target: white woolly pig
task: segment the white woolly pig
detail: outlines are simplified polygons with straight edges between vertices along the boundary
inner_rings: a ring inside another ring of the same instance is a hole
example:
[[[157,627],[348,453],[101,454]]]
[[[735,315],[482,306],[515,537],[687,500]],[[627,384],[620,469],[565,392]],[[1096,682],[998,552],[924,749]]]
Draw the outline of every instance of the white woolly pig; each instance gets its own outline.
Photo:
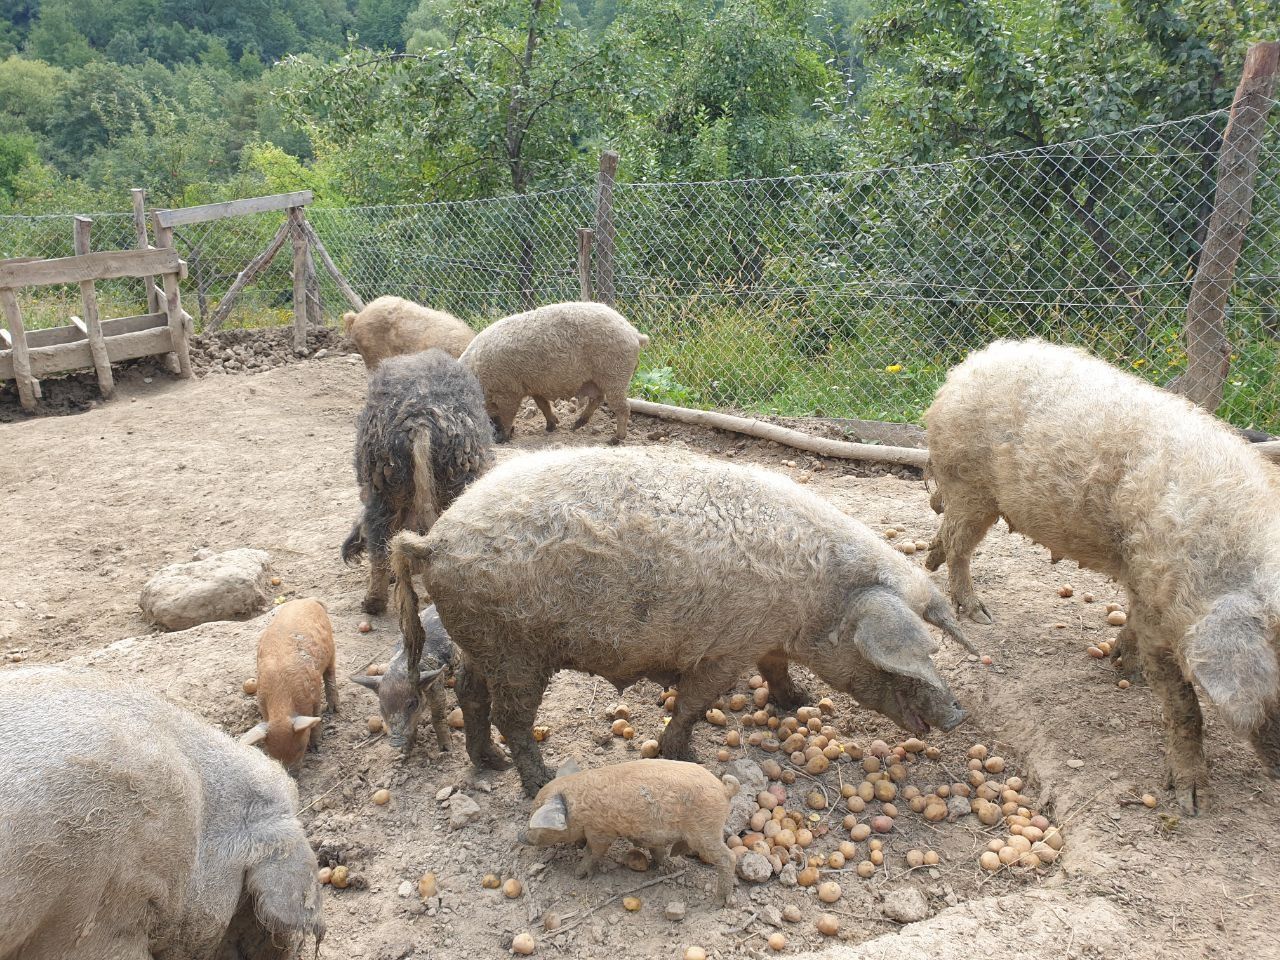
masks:
[[[373,371],[386,359],[392,356],[422,352],[437,347],[455,358],[459,357],[475,336],[475,332],[463,321],[446,312],[432,309],[396,296],[382,296],[369,303],[358,313],[348,312],[343,315],[344,332],[355,344],[369,371]]]
[[[514,419],[524,398],[532,397],[545,419],[547,431],[555,430],[559,422],[550,404],[553,400],[575,398],[586,406],[573,425],[575,430],[588,423],[603,399],[616,419],[615,444],[625,439],[629,417],[628,388],[637,366],[639,350],[650,341],[616,311],[602,303],[570,302],[545,306],[499,320],[481,332],[459,358],[475,374],[484,390],[486,405],[500,442],[512,437]]]
[[[735,882],[734,859],[722,836],[732,797],[738,792],[739,782],[730,775],[721,780],[695,763],[656,759],[643,759],[582,771],[570,760],[537,795],[528,828],[518,837],[522,842],[541,847],[561,843],[585,843],[586,847],[576,874],[580,877],[590,876],[615,839],[624,838],[649,851],[656,867],[663,867],[673,847],[687,848],[718,869],[717,895],[725,905],[731,904]]]
[[[136,686],[66,669],[34,668],[0,673],[0,861],[7,877],[0,885],[0,959],[9,960],[281,960],[295,957],[305,937],[324,937],[316,862],[297,817],[297,794],[291,779],[277,764],[192,715]]]
[[[979,623],[991,620],[970,579],[970,555],[1000,515],[1012,529],[1048,547],[1054,560],[1065,557],[1115,578],[1128,591],[1130,608],[1123,640],[1136,645],[1145,675],[1163,704],[1169,781],[1184,811],[1195,811],[1198,791],[1207,785],[1201,713],[1192,681],[1198,681],[1230,725],[1250,737],[1271,777],[1280,775],[1280,472],[1229,428],[1199,408],[1081,351],[1035,341],[997,342],[952,370],[926,415],[935,510],[945,513],[926,564],[933,570],[946,561],[955,605]]]
[[[664,757],[688,760],[691,725],[742,676],[759,668],[776,703],[786,708],[806,698],[787,674],[789,659],[806,664],[831,685],[919,734],[934,724],[949,730],[966,716],[929,659],[936,647],[925,621],[964,641],[950,606],[925,573],[862,524],[804,488],[777,474],[674,451],[588,447],[515,457],[474,482],[423,537],[405,531],[392,544],[405,642],[423,643],[411,571],[419,569],[445,627],[461,653],[455,690],[463,710],[468,752],[474,763],[502,766],[504,759],[491,739],[489,711],[509,743],[526,791],[532,796],[549,778],[531,732],[545,687],[556,671],[568,668],[602,675],[621,689],[644,677],[679,686],[678,708],[660,740]]]

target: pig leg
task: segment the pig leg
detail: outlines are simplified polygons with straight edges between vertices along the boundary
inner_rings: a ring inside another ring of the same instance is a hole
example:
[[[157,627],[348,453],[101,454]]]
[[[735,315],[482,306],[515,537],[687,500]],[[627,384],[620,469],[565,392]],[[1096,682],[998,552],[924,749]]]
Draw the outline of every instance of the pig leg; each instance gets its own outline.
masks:
[[[583,857],[576,870],[576,877],[585,878],[590,876],[598,869],[599,861],[605,857],[612,843],[612,837],[599,835],[588,832],[586,836],[586,846],[584,850]]]
[[[586,399],[586,405],[573,424],[572,429],[577,430],[586,425],[593,417],[601,402],[602,394],[599,388],[594,381],[589,381],[578,393],[577,398],[579,403]]]
[[[615,437],[609,442],[614,445],[621,444],[625,439],[627,434],[630,412],[626,391],[629,381],[610,391],[605,395],[605,401],[614,415],[616,422]]]
[[[386,608],[390,577],[388,543],[392,535],[402,526],[391,507],[378,491],[372,489],[365,513],[365,529],[370,562],[369,586],[361,608],[369,614],[381,614]]]
[[[958,610],[979,624],[992,624],[992,619],[984,604],[977,596],[970,573],[971,554],[999,515],[994,503],[981,495],[967,489],[949,497],[939,532],[932,544],[925,565],[929,571],[936,570],[944,561],[947,565],[952,600]]]
[[[668,859],[671,848],[669,844],[658,844],[646,846],[651,858],[655,869],[665,869],[669,866]]]
[[[451,735],[446,716],[446,703],[443,693],[439,688],[439,680],[427,688],[425,695],[427,699],[432,725],[439,749],[443,752],[447,752],[450,748]]]
[[[1140,682],[1141,676],[1140,655],[1132,626],[1126,624],[1117,636],[1109,658],[1113,666],[1121,676],[1133,682]]]
[[[1194,688],[1185,678],[1169,643],[1157,635],[1156,621],[1145,608],[1136,608],[1130,613],[1142,658],[1143,670],[1155,694],[1161,699],[1166,737],[1167,785],[1174,790],[1177,801],[1184,813],[1192,816],[1198,812],[1199,792],[1208,787],[1207,767],[1203,752],[1201,711]]]
[[[809,703],[811,699],[806,689],[793,681],[789,674],[787,658],[785,654],[775,651],[760,659],[757,665],[762,676],[767,682],[770,695],[780,710],[790,710]]]
[[[717,832],[714,836],[694,840],[694,850],[704,862],[716,866],[718,874],[717,895],[724,905],[728,906],[732,903],[735,886],[734,861],[732,854]]]
[[[538,790],[553,778],[543,761],[541,752],[532,735],[532,728],[536,720],[536,714],[549,678],[539,675],[518,677],[509,674],[494,679],[497,695],[493,708],[494,722],[505,738],[514,764],[519,772],[525,793],[530,797],[535,796]]]
[[[694,757],[689,746],[693,724],[704,715],[714,700],[728,690],[749,665],[740,661],[704,660],[698,666],[682,675],[677,682],[678,695],[673,718],[661,735],[659,740],[661,756],[668,759],[693,761]]]
[[[533,395],[533,399],[537,407],[543,415],[546,422],[546,432],[552,432],[556,430],[559,421],[548,399],[537,395]]]
[[[1251,733],[1250,740],[1263,765],[1264,771],[1271,778],[1280,780],[1280,707],[1273,707],[1266,715],[1261,725]]]
[[[335,714],[339,712],[339,695],[336,681],[335,666],[331,663],[328,668],[324,671],[323,680],[325,692],[326,706],[328,712]]]
[[[471,664],[460,664],[456,672],[455,692],[464,716],[464,730],[468,754],[474,766],[492,769],[504,769],[508,764],[501,750],[492,740],[490,726],[490,715],[491,705],[489,689],[485,678]]]

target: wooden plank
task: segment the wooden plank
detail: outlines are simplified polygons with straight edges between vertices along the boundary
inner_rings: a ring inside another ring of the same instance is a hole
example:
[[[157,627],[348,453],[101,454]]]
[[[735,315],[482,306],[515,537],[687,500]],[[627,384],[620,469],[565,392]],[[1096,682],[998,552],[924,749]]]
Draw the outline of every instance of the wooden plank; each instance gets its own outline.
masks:
[[[254,258],[240,273],[220,301],[218,307],[209,317],[204,328],[207,333],[217,331],[225,321],[242,289],[258,275],[272,260],[289,237],[292,229],[291,221],[286,219],[265,249]]]
[[[1219,154],[1214,206],[1188,302],[1185,329],[1187,369],[1172,387],[1179,393],[1213,413],[1220,406],[1230,366],[1231,347],[1226,335],[1226,311],[1237,265],[1251,216],[1261,143],[1267,131],[1267,120],[1280,63],[1280,42],[1258,42],[1249,47]]]
[[[76,342],[84,339],[84,334],[74,325],[62,326],[31,331],[26,333],[26,342],[29,349],[63,343]]]
[[[229,217],[302,207],[311,203],[313,198],[312,191],[301,191],[291,193],[258,197],[185,208],[154,211],[153,218],[158,227],[172,227],[223,219]]]
[[[162,306],[167,318],[171,342],[171,351],[176,359],[179,376],[190,379],[193,375],[190,363],[189,351],[190,317],[182,311],[178,281],[179,276],[171,272],[164,272],[163,277],[163,289]],[[152,214],[157,246],[176,254],[173,248],[173,228],[161,225],[157,211]]]
[[[591,262],[594,231],[589,228],[579,228],[577,232],[578,238],[578,269],[580,288],[580,300],[589,301],[593,300],[591,269]]]
[[[595,222],[594,226],[596,246],[595,295],[600,302],[613,306],[615,299],[615,266],[616,230],[613,206],[613,194],[619,155],[613,151],[605,151],[600,155],[596,199]]]
[[[84,321],[78,316],[73,315],[69,318],[73,327],[87,340],[88,329]]]
[[[109,361],[113,363],[172,352],[173,347],[171,333],[167,325],[106,338]],[[30,352],[30,363],[33,375],[39,377],[92,368],[93,358],[86,340],[36,349]],[[0,380],[13,378],[12,353],[0,352]]]
[[[145,207],[146,191],[141,188],[133,188],[131,192],[133,212],[138,249],[146,250],[151,248],[149,239]],[[160,300],[154,282],[154,277],[144,277],[144,289],[146,294],[149,313],[157,313],[161,311]]]
[[[85,314],[83,324],[101,394],[104,399],[110,399],[114,392],[114,381],[101,328],[93,280],[87,280],[80,283],[82,303]],[[92,219],[77,215],[74,219],[74,247],[77,255],[82,256],[89,254]]]
[[[28,411],[34,410],[38,396],[38,382],[33,377],[30,364],[30,359],[19,305],[12,289],[0,287],[0,311],[4,316],[12,336],[12,347],[9,354],[11,375],[17,382],[21,406]]]
[[[7,348],[11,347],[13,340],[7,329],[0,328],[0,344],[3,344]]]
[[[305,352],[306,346],[307,315],[306,294],[306,273],[308,242],[305,232],[302,228],[303,218],[303,207],[293,207],[288,211],[288,221],[291,227],[293,251],[293,262],[292,266],[294,322],[293,327],[293,344],[296,352]]]
[[[322,264],[346,299],[357,312],[364,309],[365,304],[338,269],[320,238],[313,225],[304,219],[303,226],[309,242],[320,258]]]
[[[123,334],[137,332],[167,325],[167,316],[162,312],[158,312],[101,321],[104,335],[108,338]]]
[[[152,249],[145,251],[108,251],[64,258],[17,263],[0,264],[0,287],[12,288],[77,283],[87,281],[146,276],[152,274],[172,274],[183,270],[185,266],[174,249]]]

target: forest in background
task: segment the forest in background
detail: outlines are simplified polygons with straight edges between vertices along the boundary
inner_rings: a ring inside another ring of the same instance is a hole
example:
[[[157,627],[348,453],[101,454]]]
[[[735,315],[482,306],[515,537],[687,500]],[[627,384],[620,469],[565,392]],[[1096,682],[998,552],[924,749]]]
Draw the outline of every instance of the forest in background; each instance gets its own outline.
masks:
[[[309,187],[322,205],[337,206],[477,198],[544,190],[587,180],[606,146],[623,154],[622,181],[708,180],[825,172],[952,158],[1058,142],[1204,112],[1228,104],[1245,48],[1277,20],[1277,0],[1059,0],[331,0],[0,0],[0,214],[125,209],[128,187],[144,186],[155,205],[177,205]]]

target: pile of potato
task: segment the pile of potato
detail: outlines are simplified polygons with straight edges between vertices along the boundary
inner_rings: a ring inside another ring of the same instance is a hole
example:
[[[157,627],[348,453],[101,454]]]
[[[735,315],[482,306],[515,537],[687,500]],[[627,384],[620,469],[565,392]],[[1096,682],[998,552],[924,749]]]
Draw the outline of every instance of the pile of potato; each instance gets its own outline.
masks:
[[[717,757],[723,762],[743,753],[758,761],[770,784],[759,794],[746,831],[726,841],[737,861],[751,851],[767,858],[775,876],[792,864],[799,887],[817,887],[817,898],[826,905],[839,901],[843,892],[835,873],[869,879],[890,869],[890,845],[914,815],[933,825],[972,813],[985,828],[1006,830],[1005,836],[994,836],[978,861],[985,870],[1030,872],[1054,863],[1065,841],[1061,830],[1037,812],[1020,776],[1008,775],[1006,760],[979,743],[968,748],[962,781],[919,784],[949,778],[940,749],[912,736],[894,745],[878,738],[864,747],[833,727],[835,704],[828,698],[784,716],[769,702],[767,684],[757,675],[748,682],[751,694],[735,693],[716,702],[706,715],[710,724],[727,728]],[[940,864],[939,852],[915,845],[893,860],[906,871]],[[658,701],[669,712],[674,711],[677,693],[665,689]],[[643,741],[642,756],[656,755],[657,741]],[[616,722],[620,705],[608,713]]]

